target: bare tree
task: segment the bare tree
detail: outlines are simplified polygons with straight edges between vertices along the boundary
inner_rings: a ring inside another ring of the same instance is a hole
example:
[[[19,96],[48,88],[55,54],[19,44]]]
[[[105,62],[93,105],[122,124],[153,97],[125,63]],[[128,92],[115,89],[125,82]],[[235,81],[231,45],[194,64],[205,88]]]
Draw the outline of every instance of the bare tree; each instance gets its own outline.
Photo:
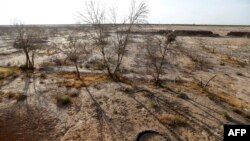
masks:
[[[79,69],[79,63],[87,59],[87,58],[91,53],[92,50],[89,48],[87,43],[80,38],[82,37],[69,36],[66,42],[64,43],[56,44],[58,43],[53,43],[54,47],[60,51],[64,54],[66,55],[66,59],[64,60],[68,60],[74,64],[76,71],[76,77],[80,79],[81,77]]]
[[[147,7],[145,2],[140,3],[137,7],[135,1],[132,1],[132,5],[128,17],[126,17],[120,22],[117,20],[117,12],[112,8],[109,13],[106,13],[105,9],[100,7],[92,1],[87,4],[85,14],[80,13],[80,16],[85,23],[91,24],[94,30],[90,34],[94,43],[100,51],[102,56],[104,65],[110,77],[115,80],[119,80],[119,73],[122,63],[124,57],[126,53],[127,47],[129,43],[130,34],[132,30],[136,24],[144,22],[146,17],[147,17],[148,11]],[[113,34],[111,36],[107,36],[107,25],[104,23],[111,23],[112,25]],[[123,25],[118,25],[120,23]]]
[[[166,64],[166,60],[168,55],[173,55],[174,53],[172,48],[171,50],[171,44],[174,40],[175,41],[176,36],[173,33],[169,33],[169,34],[162,36],[152,35],[148,37],[147,38],[146,45],[146,49],[147,51],[145,56],[147,61],[146,66],[147,64],[147,69],[149,70],[151,75],[153,76],[155,84],[158,85],[160,85],[160,75],[163,74],[164,70],[164,65]]]
[[[42,31],[34,27],[28,27],[23,24],[16,24],[15,23],[14,28],[16,31],[15,39],[14,42],[13,46],[16,48],[22,49],[24,54],[25,54],[26,62],[23,68],[24,69],[32,70],[36,67],[34,67],[34,62],[35,54],[34,50],[38,49],[42,44],[43,43],[47,42],[46,39],[47,38],[42,38]]]

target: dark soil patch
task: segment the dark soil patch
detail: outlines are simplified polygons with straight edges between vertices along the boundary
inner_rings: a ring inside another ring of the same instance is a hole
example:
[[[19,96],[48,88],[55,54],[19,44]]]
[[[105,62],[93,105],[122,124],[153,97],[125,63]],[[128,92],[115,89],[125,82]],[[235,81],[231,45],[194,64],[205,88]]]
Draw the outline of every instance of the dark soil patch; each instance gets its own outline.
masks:
[[[56,123],[57,125],[58,120],[49,116],[49,113],[42,109],[34,109],[33,107],[27,106],[20,107],[16,106],[14,106],[9,108],[3,109],[0,110],[0,140],[3,141],[32,141],[53,140],[57,140],[56,137],[58,135],[55,129]]]

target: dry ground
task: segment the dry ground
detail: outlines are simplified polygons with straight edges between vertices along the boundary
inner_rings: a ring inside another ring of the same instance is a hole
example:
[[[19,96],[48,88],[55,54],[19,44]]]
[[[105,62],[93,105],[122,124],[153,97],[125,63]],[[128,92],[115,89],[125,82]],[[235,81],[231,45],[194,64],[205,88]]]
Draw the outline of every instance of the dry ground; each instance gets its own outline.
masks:
[[[21,51],[11,47],[11,37],[4,35],[0,36],[0,82],[0,141],[33,141],[44,140],[53,141],[57,140],[68,141],[81,141],[85,140],[94,141],[102,140],[107,141],[112,140],[116,141],[125,140],[132,141],[140,137],[140,141],[152,140],[156,141],[167,140],[210,141],[223,140],[223,124],[250,124],[250,53],[250,40],[246,38],[235,38],[224,36],[231,31],[250,31],[250,27],[212,27],[200,26],[196,27],[188,26],[145,26],[141,31],[169,29],[208,30],[221,35],[221,37],[199,37],[177,36],[177,44],[174,45],[178,53],[175,59],[169,58],[166,72],[162,77],[163,81],[161,87],[154,86],[151,81],[151,76],[147,74],[147,67],[142,65],[145,48],[142,44],[145,35],[134,35],[128,49],[128,54],[124,60],[123,77],[124,82],[113,82],[103,71],[101,65],[92,61],[101,58],[97,53],[81,66],[82,79],[88,87],[84,87],[81,81],[76,79],[74,73],[74,67],[67,63],[63,63],[63,55],[46,46],[37,51],[36,69],[34,73],[22,72],[18,67],[23,63],[24,57]],[[57,102],[60,95],[69,100],[69,104],[64,106]],[[67,30],[56,37],[50,37],[50,40],[60,39],[67,35]],[[212,78],[208,85],[203,86]]]

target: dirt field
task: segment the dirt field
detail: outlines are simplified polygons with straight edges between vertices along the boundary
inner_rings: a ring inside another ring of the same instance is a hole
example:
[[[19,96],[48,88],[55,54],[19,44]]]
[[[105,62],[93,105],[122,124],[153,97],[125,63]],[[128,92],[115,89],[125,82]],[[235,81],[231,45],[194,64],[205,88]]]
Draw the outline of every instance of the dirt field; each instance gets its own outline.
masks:
[[[160,141],[164,140],[191,141],[218,141],[223,140],[223,124],[250,124],[250,38],[227,36],[230,31],[250,32],[250,27],[224,26],[204,26],[144,25],[136,30],[132,35],[127,54],[123,61],[122,76],[125,82],[115,82],[110,79],[102,68],[91,60],[101,60],[100,53],[96,52],[80,65],[80,72],[87,87],[84,87],[80,81],[76,79],[74,66],[64,61],[65,56],[48,45],[36,50],[35,66],[36,70],[32,73],[22,72],[19,67],[24,63],[25,57],[21,50],[13,48],[13,39],[10,28],[0,26],[0,141],[7,141],[96,141],[124,141]],[[165,73],[161,76],[162,80],[161,87],[153,86],[152,77],[147,73],[148,67],[143,65],[145,49],[143,44],[148,33],[156,33],[161,30],[210,31],[217,36],[202,34],[183,35],[177,36],[177,40],[173,46],[177,53],[174,59],[168,58]],[[48,41],[62,41],[69,33],[81,34],[80,27],[74,26],[62,27],[41,27],[47,31]],[[69,96],[70,104],[63,106],[58,105],[57,97],[62,95]],[[90,28],[86,25],[85,29]]]

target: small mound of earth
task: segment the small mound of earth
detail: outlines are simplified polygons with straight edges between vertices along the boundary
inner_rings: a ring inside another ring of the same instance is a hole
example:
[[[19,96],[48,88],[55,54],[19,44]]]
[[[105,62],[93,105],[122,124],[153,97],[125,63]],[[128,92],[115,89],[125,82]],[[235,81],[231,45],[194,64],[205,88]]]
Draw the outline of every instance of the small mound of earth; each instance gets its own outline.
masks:
[[[217,37],[220,35],[216,34],[215,34],[211,31],[204,31],[198,30],[200,31],[186,30],[175,30],[174,33],[176,36],[191,36],[206,37]]]
[[[26,105],[27,106],[18,107],[20,106],[14,106],[3,109],[0,109],[0,140],[3,141],[36,141],[53,140],[57,140],[59,134],[55,129],[56,126],[58,122],[58,120],[50,115],[49,112],[43,109],[31,107]]]
[[[236,31],[232,31],[228,33],[227,36],[236,37],[245,37],[250,38],[250,32],[240,32]]]

